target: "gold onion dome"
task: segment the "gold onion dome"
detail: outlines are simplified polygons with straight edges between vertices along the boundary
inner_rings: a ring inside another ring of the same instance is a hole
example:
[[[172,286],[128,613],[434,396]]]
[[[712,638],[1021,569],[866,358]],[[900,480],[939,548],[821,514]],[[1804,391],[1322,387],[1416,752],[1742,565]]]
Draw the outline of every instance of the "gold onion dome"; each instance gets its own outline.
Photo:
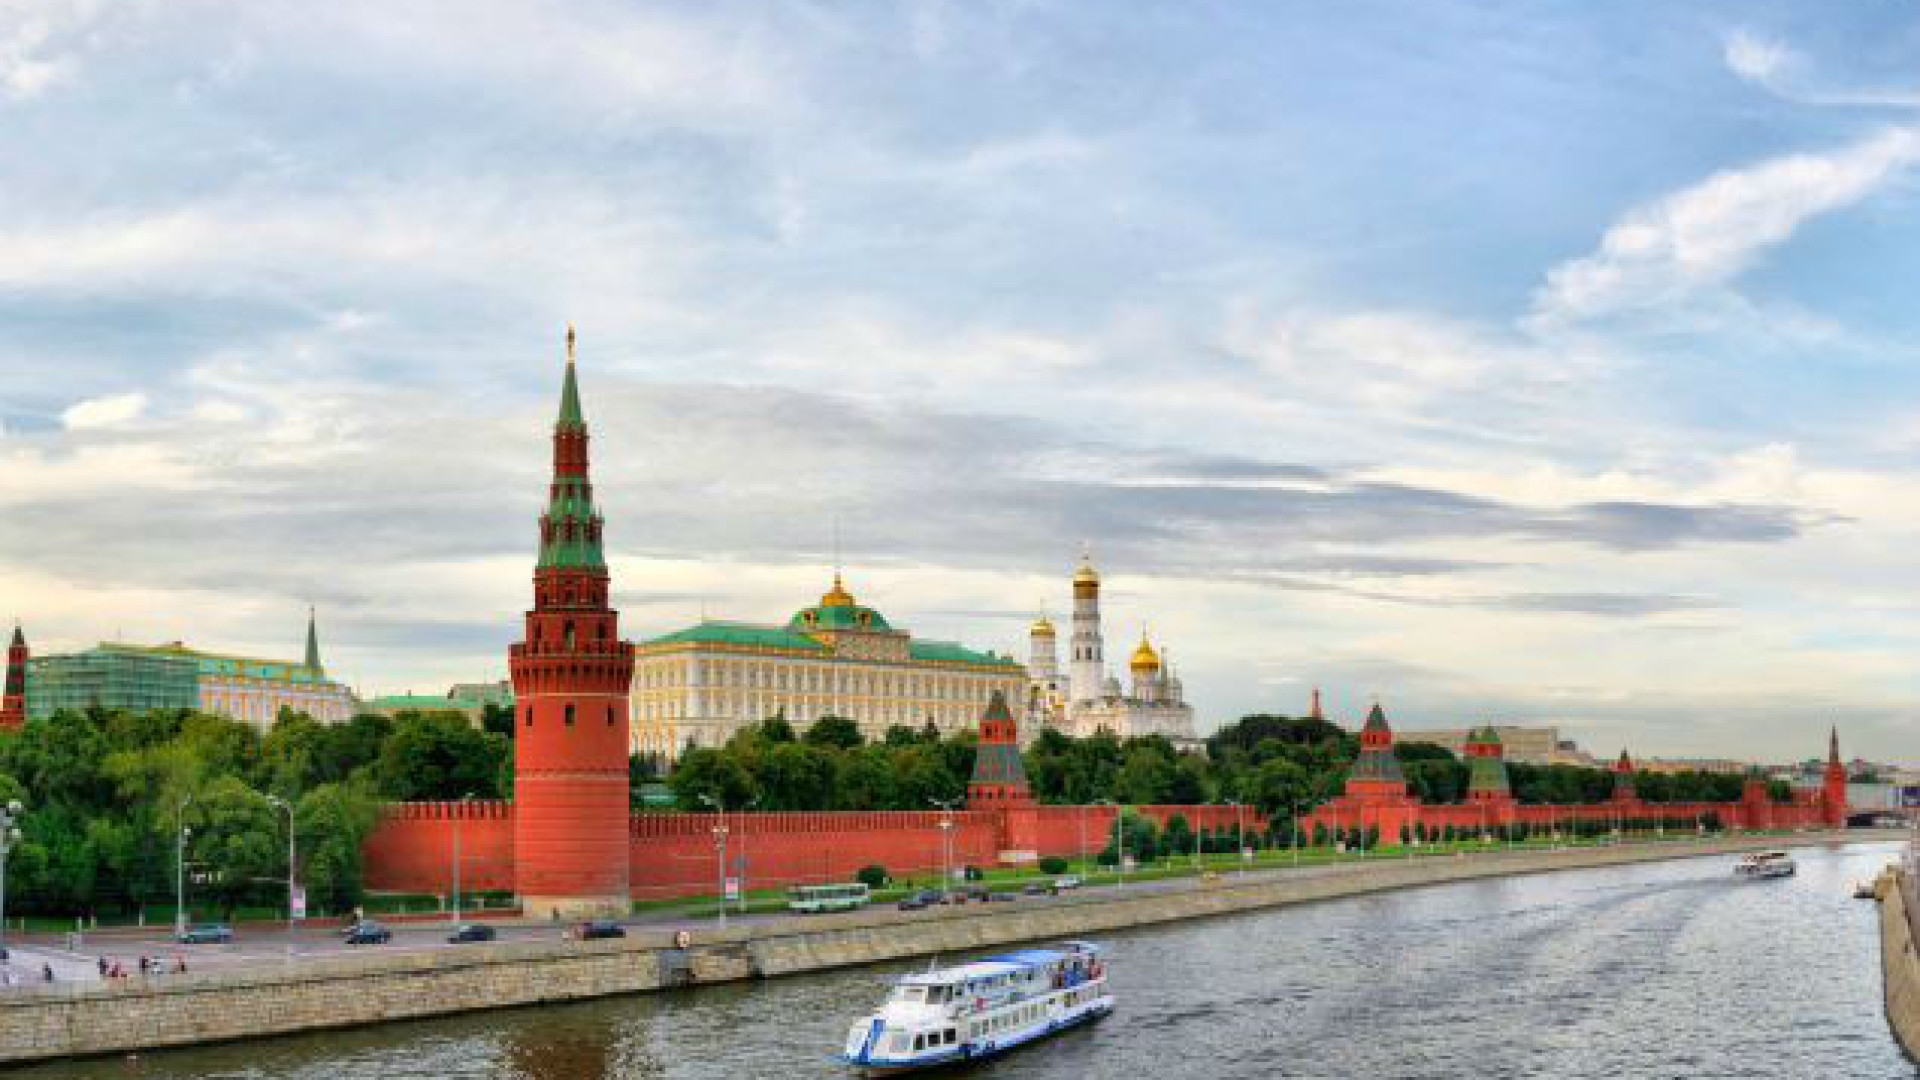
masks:
[[[1160,659],[1144,635],[1139,645],[1134,651],[1130,660],[1130,668],[1136,671],[1157,670],[1160,666]]]
[[[856,605],[855,597],[844,589],[840,573],[835,572],[832,588],[821,597],[820,607],[851,607]]]
[[[1077,585],[1099,585],[1100,577],[1088,561],[1084,561],[1073,576],[1073,583]]]
[[[1030,625],[1030,636],[1055,636],[1056,631],[1052,623],[1046,617],[1041,616]]]

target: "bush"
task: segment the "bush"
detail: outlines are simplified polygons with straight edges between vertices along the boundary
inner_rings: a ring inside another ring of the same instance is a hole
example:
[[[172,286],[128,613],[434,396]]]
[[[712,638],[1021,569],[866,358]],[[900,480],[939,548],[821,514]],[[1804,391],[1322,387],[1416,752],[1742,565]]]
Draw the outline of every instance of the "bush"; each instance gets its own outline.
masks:
[[[1063,874],[1069,869],[1069,862],[1065,857],[1051,855],[1040,858],[1037,865],[1040,872],[1049,875],[1058,875]]]
[[[855,876],[858,881],[866,885],[871,889],[878,889],[886,883],[888,875],[886,870],[883,866],[876,864],[871,864],[861,868]]]
[[[984,872],[980,867],[973,865],[969,865],[964,868],[964,879],[967,881],[980,881],[984,879]]]

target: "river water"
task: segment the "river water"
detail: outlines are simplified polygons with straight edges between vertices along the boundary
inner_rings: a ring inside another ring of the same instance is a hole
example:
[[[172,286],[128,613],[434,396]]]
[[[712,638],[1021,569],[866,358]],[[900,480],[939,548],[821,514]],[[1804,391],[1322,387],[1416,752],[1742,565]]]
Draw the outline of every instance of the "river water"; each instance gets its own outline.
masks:
[[[1271,1077],[1663,1077],[1913,1078],[1920,1075],[1892,1041],[1881,1007],[1876,904],[1850,899],[1851,885],[1885,865],[1895,848],[1882,844],[1799,851],[1799,876],[1769,883],[1734,881],[1729,856],[1469,882],[1129,932],[1107,938],[1119,1011],[1096,1027],[1066,1034],[998,1061],[940,1075],[991,1078],[1261,1080]],[[851,1018],[874,1005],[888,976],[925,962],[683,992],[497,1012],[360,1030],[36,1068],[13,1074],[34,1080],[135,1077],[157,1080],[429,1080],[731,1080],[848,1076],[833,1058]]]

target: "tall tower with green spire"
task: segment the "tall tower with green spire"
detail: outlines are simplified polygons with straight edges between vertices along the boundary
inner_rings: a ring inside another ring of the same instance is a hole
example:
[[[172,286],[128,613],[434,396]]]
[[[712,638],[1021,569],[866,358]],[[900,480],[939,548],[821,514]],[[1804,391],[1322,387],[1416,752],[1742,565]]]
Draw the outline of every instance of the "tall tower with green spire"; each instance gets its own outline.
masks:
[[[315,609],[310,606],[304,661],[304,666],[311,670],[317,678],[325,673],[321,661],[317,636],[316,615]]]
[[[26,718],[26,679],[30,654],[22,628],[16,623],[8,650],[3,694],[0,694],[0,730],[15,729],[24,725]]]
[[[629,910],[628,697],[634,661],[632,645],[618,637],[618,615],[609,605],[610,579],[603,553],[603,520],[594,503],[588,463],[589,438],[578,391],[572,327],[567,333],[567,363],[553,439],[553,470],[547,508],[539,520],[540,544],[534,575],[534,608],[525,614],[525,637],[510,649],[509,664],[515,695],[515,887],[525,912],[536,917],[623,914]]]

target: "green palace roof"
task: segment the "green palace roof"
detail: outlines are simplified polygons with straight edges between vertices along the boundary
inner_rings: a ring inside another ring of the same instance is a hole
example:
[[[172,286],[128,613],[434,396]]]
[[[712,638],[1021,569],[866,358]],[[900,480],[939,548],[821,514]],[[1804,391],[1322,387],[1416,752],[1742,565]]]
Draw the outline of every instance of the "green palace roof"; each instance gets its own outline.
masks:
[[[890,632],[892,628],[885,618],[874,609],[858,604],[853,596],[845,590],[840,575],[836,572],[831,590],[822,597],[819,604],[801,610],[788,622],[788,629],[801,632],[820,630]]]
[[[199,675],[211,677],[238,677],[289,683],[324,683],[328,682],[323,671],[289,661],[267,660],[203,652],[177,642],[159,646],[141,646],[118,643],[101,643],[97,648],[100,652],[172,657],[195,662]]]
[[[724,621],[704,621],[693,626],[643,642],[643,646],[678,643],[682,642],[727,644],[754,647],[790,649],[813,652],[825,652],[825,647],[820,642],[782,627]]]

